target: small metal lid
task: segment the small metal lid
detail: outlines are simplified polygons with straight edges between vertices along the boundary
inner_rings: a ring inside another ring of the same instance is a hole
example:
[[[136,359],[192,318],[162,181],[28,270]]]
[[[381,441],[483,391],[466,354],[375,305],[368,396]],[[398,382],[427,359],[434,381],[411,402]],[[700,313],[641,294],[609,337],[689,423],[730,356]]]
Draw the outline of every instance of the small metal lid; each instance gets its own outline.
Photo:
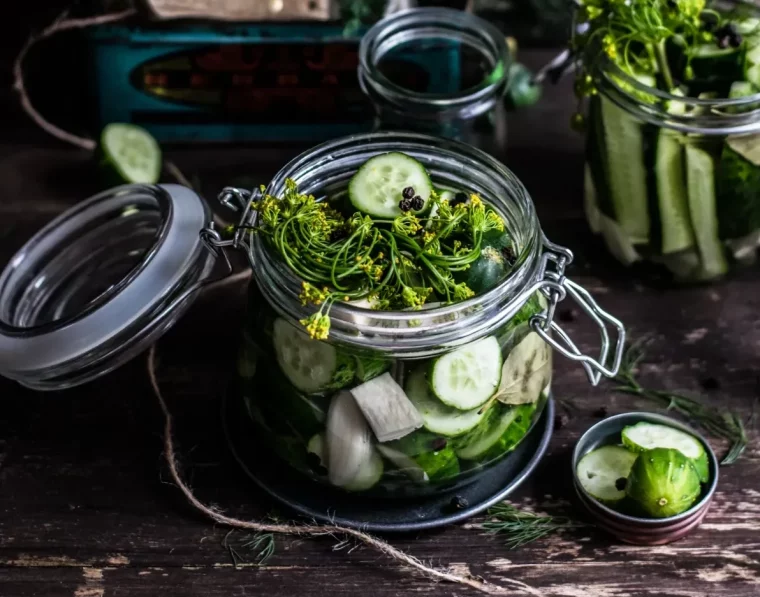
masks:
[[[14,256],[0,275],[0,373],[31,388],[50,390],[75,386],[111,371],[142,351],[169,328],[190,304],[195,293],[213,268],[214,254],[206,248],[199,232],[208,225],[210,217],[207,206],[192,190],[178,185],[124,185],[91,197],[60,215],[31,238]]]

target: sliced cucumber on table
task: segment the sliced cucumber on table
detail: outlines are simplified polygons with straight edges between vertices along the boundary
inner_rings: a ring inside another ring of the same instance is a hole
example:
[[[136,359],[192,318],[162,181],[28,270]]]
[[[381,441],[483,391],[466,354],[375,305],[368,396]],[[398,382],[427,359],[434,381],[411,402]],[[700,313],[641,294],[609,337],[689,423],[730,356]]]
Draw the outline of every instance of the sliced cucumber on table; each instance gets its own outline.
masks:
[[[503,360],[500,344],[494,336],[489,336],[445,354],[432,362],[430,373],[430,387],[437,398],[445,404],[456,409],[467,411],[480,407],[493,396],[499,385]]]
[[[453,437],[461,435],[476,427],[484,418],[484,414],[477,408],[465,411],[448,406],[440,401],[431,391],[428,381],[428,366],[422,365],[413,370],[406,379],[405,390],[407,396],[423,418],[423,424],[426,429],[433,433],[448,437]]]
[[[526,404],[519,406],[511,406],[497,403],[489,408],[487,418],[478,426],[463,436],[454,440],[456,453],[460,459],[485,463],[492,461],[513,449],[522,439],[526,434],[532,422],[532,416],[536,409],[536,404]]]
[[[695,437],[685,432],[668,426],[645,422],[641,422],[624,428],[622,432],[622,441],[627,448],[635,452],[642,452],[656,448],[671,448],[679,451],[693,462],[702,482],[707,482],[709,478],[709,473],[707,453],[701,442]]]
[[[101,134],[99,150],[102,157],[102,164],[111,170],[125,183],[155,184],[159,180],[162,167],[162,155],[160,147],[157,142],[145,129],[132,124],[112,123],[105,126]]]
[[[626,497],[626,483],[638,454],[630,451],[620,446],[609,445],[593,450],[581,458],[576,469],[576,476],[584,490],[593,497],[603,503],[611,505],[621,501]]]
[[[348,385],[355,379],[356,363],[354,359],[337,351],[334,347],[325,342],[312,339],[306,332],[282,318],[277,318],[273,325],[273,342],[277,361],[283,373],[296,388],[307,393],[315,393],[330,389],[339,389]]]
[[[685,145],[686,165],[686,175],[689,204],[689,211],[697,245],[702,262],[702,271],[705,278],[712,278],[727,273],[728,267],[723,246],[719,237],[716,196],[716,160],[710,152],[696,143],[689,142]]]
[[[601,108],[606,154],[605,156],[610,196],[616,220],[632,244],[643,244],[649,242],[650,232],[650,219],[648,203],[647,170],[644,158],[643,124],[610,100],[601,97]],[[653,86],[655,82],[653,77],[640,77],[642,83]]]
[[[403,213],[399,205],[403,198],[404,189],[411,187],[415,196],[419,196],[424,202],[423,208],[412,212],[418,214],[423,213],[427,207],[433,187],[427,172],[422,164],[410,156],[399,152],[393,152],[375,156],[364,163],[350,180],[348,190],[350,201],[356,209],[377,218],[395,218]]]

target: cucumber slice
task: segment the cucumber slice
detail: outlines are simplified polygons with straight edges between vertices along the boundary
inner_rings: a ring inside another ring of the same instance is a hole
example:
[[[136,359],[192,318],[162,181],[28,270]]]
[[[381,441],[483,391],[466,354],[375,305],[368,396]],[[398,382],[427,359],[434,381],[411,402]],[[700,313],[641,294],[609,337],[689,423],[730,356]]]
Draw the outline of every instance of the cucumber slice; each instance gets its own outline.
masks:
[[[708,463],[707,455],[703,445],[697,438],[683,431],[664,425],[642,422],[622,429],[622,443],[630,450],[637,452],[642,452],[656,448],[668,448],[678,450],[685,456],[693,461],[702,482],[707,482],[709,478]]]
[[[430,377],[430,385],[434,393],[444,404],[460,410],[467,411],[480,407],[494,395],[500,383],[503,358],[497,338],[489,336],[441,356],[432,363]]]
[[[405,188],[412,187],[416,195],[420,196],[425,204],[422,210],[414,212],[418,214],[423,212],[427,206],[433,186],[423,165],[413,158],[400,152],[393,152],[375,156],[363,164],[349,182],[348,190],[350,200],[356,209],[378,218],[394,218],[402,214],[399,203],[403,198],[402,193]]]
[[[597,205],[600,213],[613,218],[615,214],[609,186],[609,177],[607,161],[607,153],[600,96],[591,97],[589,104],[588,129],[585,147],[586,159],[591,172]]]
[[[396,441],[377,445],[378,451],[395,466],[416,482],[421,483],[434,482],[452,478],[460,472],[459,462],[454,451],[446,439],[423,430]]]
[[[515,447],[526,434],[532,421],[532,415],[535,410],[535,404],[527,404],[519,406],[509,406],[498,403],[489,409],[487,419],[480,425],[467,434],[455,440],[455,448],[457,456],[463,460],[476,461],[485,463],[498,458]]]
[[[100,142],[100,149],[103,155],[104,164],[112,168],[124,183],[153,184],[157,183],[160,177],[162,165],[162,157],[161,150],[156,140],[144,129],[138,126],[130,124],[113,123],[106,125],[102,132]]]
[[[332,346],[325,342],[311,339],[307,333],[284,319],[278,317],[273,323],[273,340],[277,361],[282,371],[291,383],[300,390],[307,393],[314,393],[329,389],[339,389],[351,383],[355,376],[355,360],[340,353]]]
[[[601,107],[605,141],[609,188],[616,220],[632,244],[646,243],[649,239],[650,227],[650,220],[648,208],[647,172],[644,160],[644,143],[642,129],[643,125],[625,111],[606,98],[601,98]]]
[[[692,224],[695,234],[697,244],[702,262],[702,269],[704,277],[708,279],[720,276],[727,272],[728,266],[719,237],[715,186],[715,162],[712,156],[704,149],[690,142],[686,147],[686,165],[689,206]]]
[[[600,212],[597,203],[597,195],[592,174],[591,167],[587,162],[584,167],[584,208],[586,219],[592,232],[597,235],[600,231]]]
[[[427,379],[427,367],[421,366],[414,370],[408,377],[405,388],[406,394],[422,417],[424,427],[431,432],[449,437],[453,437],[461,435],[476,427],[483,419],[485,415],[479,412],[479,408],[468,411],[464,411],[446,406],[432,395]]]
[[[723,49],[713,43],[694,46],[688,53],[695,80],[700,81],[732,81],[742,78],[745,62],[746,48],[742,45],[736,48],[730,46]]]
[[[626,495],[626,483],[638,454],[619,446],[609,446],[599,448],[588,453],[579,462],[576,469],[576,476],[584,490],[590,495],[601,502],[611,505],[623,500]]]
[[[746,65],[743,79],[760,88],[760,44],[747,52],[746,57]]]
[[[720,239],[731,239],[728,243],[736,258],[743,261],[754,257],[760,225],[760,196],[758,192],[760,185],[760,135],[748,135],[739,137],[729,137],[723,148],[717,176],[717,203]]]
[[[601,232],[607,247],[614,258],[624,265],[630,265],[642,259],[631,242],[631,239],[618,222],[604,215],[600,215],[599,223]]]
[[[515,405],[531,403],[538,401],[544,389],[550,381],[552,365],[552,350],[536,332],[531,331],[521,342],[510,351],[503,365],[500,385],[495,398],[503,403]]]
[[[758,31],[760,27],[760,19],[750,17],[735,22],[736,27],[738,33],[744,36]]]
[[[695,241],[690,219],[684,171],[684,153],[681,133],[662,128],[657,135],[655,165],[655,172],[662,241],[661,249],[663,254],[678,252],[692,247]]]

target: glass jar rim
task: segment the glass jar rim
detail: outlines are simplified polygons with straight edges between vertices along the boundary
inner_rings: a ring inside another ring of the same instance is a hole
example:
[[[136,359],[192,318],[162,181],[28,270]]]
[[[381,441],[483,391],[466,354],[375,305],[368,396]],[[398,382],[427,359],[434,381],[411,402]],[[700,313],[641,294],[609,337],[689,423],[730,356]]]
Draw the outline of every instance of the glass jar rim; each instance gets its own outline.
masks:
[[[625,71],[607,56],[603,54],[592,72],[599,92],[625,110],[643,121],[663,127],[687,133],[706,135],[733,135],[750,134],[760,132],[760,107],[747,112],[731,112],[730,109],[760,103],[760,92],[749,96],[734,98],[702,98],[675,94],[648,85]],[[682,114],[675,114],[668,111],[665,106],[665,102],[678,102],[691,109]],[[635,93],[645,94],[657,98],[658,102],[648,102],[636,97]],[[633,91],[624,87],[633,87]]]
[[[427,112],[437,115],[452,112],[460,116],[469,117],[477,116],[491,108],[506,92],[512,56],[504,35],[491,23],[471,13],[443,7],[424,7],[404,10],[394,13],[375,24],[361,39],[359,51],[359,80],[366,94],[375,101],[380,101],[405,110],[413,110],[423,115]],[[410,90],[394,83],[379,70],[378,63],[389,50],[401,43],[420,39],[445,39],[470,46],[482,48],[483,55],[490,59],[492,69],[477,86],[450,93],[429,93]]]
[[[311,179],[328,164],[341,171],[341,182],[347,184],[349,171],[355,172],[357,165],[373,155],[392,150],[406,152],[423,161],[433,177],[447,173],[459,180],[469,180],[478,168],[477,181],[492,180],[490,189],[472,188],[473,192],[478,192],[505,217],[509,225],[520,229],[511,231],[520,237],[520,249],[514,269],[497,287],[461,302],[422,310],[406,311],[379,311],[339,302],[333,304],[330,311],[331,322],[330,339],[357,348],[411,357],[424,356],[470,342],[495,330],[519,310],[530,295],[524,292],[535,284],[538,289],[537,275],[543,238],[534,206],[524,186],[509,169],[487,153],[460,142],[414,133],[390,131],[349,136],[327,142],[303,153],[281,169],[267,186],[266,193],[277,197],[284,191],[286,179],[305,182],[313,186],[298,191],[318,195],[321,187]],[[255,279],[264,297],[282,315],[295,322],[311,314],[315,309],[303,307],[298,298],[302,282],[279,258],[259,235],[250,230],[248,238]],[[502,191],[510,196],[493,197]]]

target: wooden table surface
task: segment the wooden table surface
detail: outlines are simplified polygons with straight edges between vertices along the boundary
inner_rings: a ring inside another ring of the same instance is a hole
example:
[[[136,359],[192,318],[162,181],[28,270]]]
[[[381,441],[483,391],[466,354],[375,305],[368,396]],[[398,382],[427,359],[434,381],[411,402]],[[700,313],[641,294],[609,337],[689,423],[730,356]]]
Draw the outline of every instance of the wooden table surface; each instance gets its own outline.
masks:
[[[191,509],[167,479],[162,459],[162,418],[147,378],[144,354],[112,374],[77,389],[56,393],[36,393],[4,379],[0,383],[4,411],[0,421],[0,595],[7,597],[112,597],[288,595],[463,595],[476,593],[460,586],[434,583],[399,568],[369,548],[335,552],[333,539],[301,540],[277,537],[275,555],[261,567],[240,548],[244,561],[235,566],[222,542],[228,529],[217,527]],[[567,127],[573,109],[569,81],[548,90],[539,106],[510,117],[510,148],[505,159],[531,190],[548,237],[577,251],[577,258],[569,273],[628,325],[631,337],[652,339],[641,376],[647,386],[690,391],[713,404],[735,409],[749,419],[760,389],[760,274],[749,271],[716,286],[674,290],[658,289],[615,266],[585,228],[581,206],[582,140]],[[472,522],[412,536],[388,536],[393,544],[426,561],[473,573],[495,583],[506,577],[522,580],[550,597],[702,596],[750,597],[760,594],[760,452],[754,439],[756,424],[749,422],[752,443],[737,464],[723,468],[714,505],[701,528],[676,544],[654,548],[626,546],[591,528],[543,539],[513,552]],[[209,292],[159,343],[160,379],[176,417],[183,464],[199,497],[239,517],[256,518],[271,511],[273,504],[241,473],[226,451],[217,412],[234,359],[235,339],[242,311],[244,287]],[[17,124],[13,142],[0,142],[0,256],[5,261],[31,233],[62,210],[98,189],[89,155],[47,140],[31,127],[22,135]],[[603,415],[654,407],[613,391],[608,383],[592,390],[580,367],[557,357],[554,387],[557,397],[577,407],[554,435],[548,453],[535,473],[513,497],[516,504],[582,517],[572,500],[568,482],[570,453],[579,435]],[[200,148],[168,152],[187,173],[197,174],[208,196],[241,174],[266,182],[294,149]],[[596,347],[596,334],[589,322],[563,307],[563,323],[584,351]],[[536,64],[550,54],[537,52],[528,57]],[[238,546],[244,536],[236,531],[228,540]]]

